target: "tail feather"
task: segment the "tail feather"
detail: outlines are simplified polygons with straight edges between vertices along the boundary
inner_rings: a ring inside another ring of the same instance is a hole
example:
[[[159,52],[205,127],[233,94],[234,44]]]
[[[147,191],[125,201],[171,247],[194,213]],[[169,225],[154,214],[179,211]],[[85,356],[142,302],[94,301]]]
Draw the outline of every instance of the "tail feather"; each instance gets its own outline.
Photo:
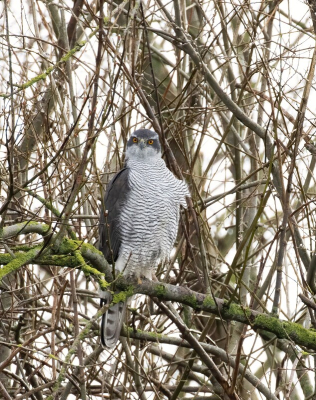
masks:
[[[107,348],[111,348],[115,346],[119,338],[121,329],[125,315],[126,309],[126,302],[120,302],[115,304],[108,309],[103,315],[101,325],[101,342],[103,346]],[[101,298],[101,306],[110,302],[110,298]]]

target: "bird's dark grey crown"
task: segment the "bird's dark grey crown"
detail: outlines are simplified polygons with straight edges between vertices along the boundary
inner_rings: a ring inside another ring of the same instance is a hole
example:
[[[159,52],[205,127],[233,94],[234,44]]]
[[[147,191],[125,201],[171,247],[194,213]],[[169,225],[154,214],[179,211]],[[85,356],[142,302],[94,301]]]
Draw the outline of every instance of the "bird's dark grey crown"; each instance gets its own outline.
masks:
[[[159,137],[158,134],[154,131],[147,129],[138,129],[140,130],[136,130],[132,135],[138,138],[148,139],[158,139],[159,141]]]

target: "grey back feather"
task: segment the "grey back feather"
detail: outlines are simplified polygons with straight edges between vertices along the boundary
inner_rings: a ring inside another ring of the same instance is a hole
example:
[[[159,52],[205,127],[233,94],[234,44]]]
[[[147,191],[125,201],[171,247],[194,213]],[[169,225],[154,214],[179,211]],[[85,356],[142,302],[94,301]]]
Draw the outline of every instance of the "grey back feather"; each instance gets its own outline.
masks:
[[[104,202],[101,207],[99,227],[99,249],[104,255],[107,261],[111,264],[116,261],[118,256],[122,238],[121,230],[119,222],[121,211],[125,204],[130,190],[128,179],[129,169],[125,167],[115,175],[108,185],[104,198]]]

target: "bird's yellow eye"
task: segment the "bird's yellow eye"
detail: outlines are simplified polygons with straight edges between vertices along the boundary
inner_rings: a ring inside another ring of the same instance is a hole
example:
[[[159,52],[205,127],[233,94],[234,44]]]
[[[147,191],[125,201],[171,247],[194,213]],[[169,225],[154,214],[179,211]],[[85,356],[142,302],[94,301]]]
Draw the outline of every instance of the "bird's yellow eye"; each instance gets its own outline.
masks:
[[[151,145],[152,145],[154,141],[151,139],[152,140],[148,140],[148,144]]]
[[[135,137],[133,137],[133,142],[136,143],[138,142],[138,139]]]

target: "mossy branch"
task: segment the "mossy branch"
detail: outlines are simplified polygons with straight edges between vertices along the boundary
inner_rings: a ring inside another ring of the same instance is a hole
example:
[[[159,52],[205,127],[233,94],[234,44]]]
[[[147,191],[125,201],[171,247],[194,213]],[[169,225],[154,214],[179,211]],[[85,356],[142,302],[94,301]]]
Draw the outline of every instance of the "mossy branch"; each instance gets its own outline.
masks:
[[[300,324],[281,320],[268,314],[261,313],[239,305],[235,303],[229,303],[222,299],[214,298],[211,296],[195,292],[185,287],[168,284],[160,282],[146,281],[141,284],[134,284],[132,292],[159,298],[158,299],[178,302],[189,306],[196,310],[203,310],[219,316],[224,320],[231,321],[237,321],[249,325],[255,330],[264,330],[275,334],[277,338],[291,340],[296,344],[307,348],[316,351],[316,331],[312,329],[305,329]],[[131,282],[121,277],[116,284],[116,288],[131,293]]]
[[[92,245],[88,243],[82,241],[69,239],[68,238],[64,238],[58,250],[58,254],[67,254],[72,253],[79,250],[83,258],[91,263],[95,268],[97,272],[101,272],[105,277],[106,281],[110,282],[113,280],[112,273],[102,253],[98,250]]]
[[[2,268],[0,270],[0,281],[6,276],[14,272],[15,272],[23,266],[33,261],[39,253],[42,248],[42,246],[38,246],[25,253],[18,253],[16,257],[12,259],[9,263]]]
[[[36,258],[36,264],[41,265],[53,265],[55,266],[75,268],[80,266],[76,257],[69,255],[44,255],[46,256]],[[6,265],[16,258],[12,257],[10,254],[6,253],[2,253],[1,255],[0,253],[0,265]],[[31,260],[24,265],[29,264],[34,260]],[[15,253],[16,256],[20,253]]]
[[[45,254],[41,255],[36,259],[36,263],[40,265],[54,265],[64,267],[78,267],[84,272],[86,276],[92,275],[97,279],[101,289],[106,290],[109,282],[113,280],[111,271],[101,252],[96,249],[93,245],[82,241],[64,238],[58,250],[57,254],[50,248],[48,243],[46,243],[46,250]],[[9,254],[0,254],[0,265],[6,265],[0,271],[0,279],[11,273],[16,271],[23,266],[27,264],[31,264],[39,253],[39,249],[43,248],[44,243],[41,243],[40,245],[28,248],[25,246],[19,248],[20,251],[14,252],[15,257]],[[50,226],[32,221],[30,221],[6,227],[0,232],[0,240],[6,239],[15,236],[31,233],[36,233],[46,237],[50,232]]]

